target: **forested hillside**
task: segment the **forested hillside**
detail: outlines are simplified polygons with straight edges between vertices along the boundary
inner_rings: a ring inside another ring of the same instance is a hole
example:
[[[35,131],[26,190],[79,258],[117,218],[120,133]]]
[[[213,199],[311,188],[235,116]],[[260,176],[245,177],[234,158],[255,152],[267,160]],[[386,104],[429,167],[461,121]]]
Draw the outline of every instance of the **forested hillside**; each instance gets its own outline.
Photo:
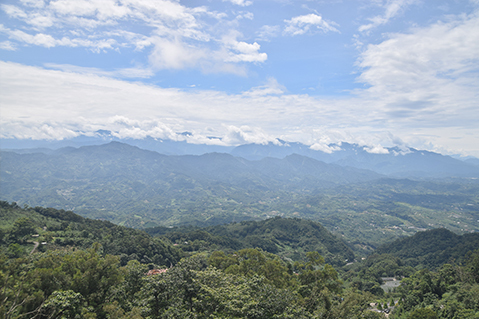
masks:
[[[89,248],[95,243],[100,244],[104,253],[118,255],[123,265],[130,260],[136,260],[146,262],[152,262],[156,264],[166,266],[179,261],[182,256],[181,250],[177,249],[170,244],[158,238],[154,238],[142,231],[116,225],[111,222],[84,218],[70,211],[39,207],[31,208],[22,208],[15,204],[0,201],[0,232],[4,244],[8,244],[8,254],[12,257],[20,257],[33,249],[35,242],[45,244],[40,244],[37,249],[43,251],[50,247],[57,249],[64,247],[75,247],[83,249]]]
[[[456,246],[439,246],[436,255],[455,248],[459,263],[437,264],[435,269],[427,270],[428,264],[419,259],[416,268],[408,265],[414,257],[409,258],[406,263],[394,255],[394,249],[405,249],[409,243],[405,239],[381,248],[383,253],[373,255],[364,260],[336,269],[325,261],[318,251],[305,251],[311,247],[317,247],[331,257],[349,251],[319,224],[303,220],[275,218],[260,222],[246,222],[181,232],[172,228],[160,238],[151,236],[144,232],[112,224],[106,221],[84,219],[70,211],[36,207],[20,207],[14,203],[0,202],[1,225],[0,242],[0,318],[9,318],[179,318],[385,318],[388,313],[390,318],[479,318],[479,304],[476,297],[479,290],[479,250],[471,251],[460,242],[468,236],[457,237]],[[254,246],[261,233],[278,247],[277,254],[253,247],[236,250],[229,246],[232,242]],[[412,239],[416,246],[425,247],[433,232],[433,238],[452,236],[439,231],[420,233]],[[395,291],[387,292],[380,288],[383,276],[394,276],[402,283]],[[294,261],[284,256],[295,243],[306,253],[293,256],[300,258]],[[193,239],[192,244],[174,245],[169,239],[178,240]],[[294,239],[297,234],[303,234],[303,238]]]
[[[328,263],[335,265],[342,265],[355,260],[354,253],[343,241],[335,236],[318,223],[310,220],[292,219],[285,219],[278,217],[260,221],[247,221],[236,223],[192,229],[191,227],[177,228],[159,228],[145,229],[148,233],[166,238],[179,245],[184,250],[189,251],[193,250],[198,251],[214,248],[216,250],[231,251],[248,248],[259,248],[263,250],[280,256],[295,261],[304,259],[308,251],[317,251],[325,258]]]
[[[428,268],[433,269],[440,266],[445,263],[452,262],[463,262],[462,258],[470,251],[479,248],[479,233],[470,233],[459,236],[446,229],[436,229],[417,233],[413,236],[404,238],[382,246],[374,252],[378,254],[388,253],[400,258],[407,264],[411,266],[423,265]]]

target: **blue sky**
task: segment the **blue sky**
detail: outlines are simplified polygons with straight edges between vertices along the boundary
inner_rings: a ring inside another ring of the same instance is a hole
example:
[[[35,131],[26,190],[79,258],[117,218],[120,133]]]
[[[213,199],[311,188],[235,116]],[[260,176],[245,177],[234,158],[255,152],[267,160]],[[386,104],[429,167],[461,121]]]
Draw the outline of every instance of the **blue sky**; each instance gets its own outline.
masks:
[[[479,155],[479,1],[430,1],[408,0],[332,1],[244,0],[204,1],[144,0],[7,0],[0,3],[0,138],[68,139],[81,134],[91,135],[99,129],[109,130],[120,138],[143,138],[147,136],[199,143],[234,144],[274,142],[276,138],[306,143],[315,149],[331,152],[328,144],[342,141],[369,145],[372,152],[387,152],[383,147],[403,145],[450,154]],[[179,134],[187,130],[191,135]]]

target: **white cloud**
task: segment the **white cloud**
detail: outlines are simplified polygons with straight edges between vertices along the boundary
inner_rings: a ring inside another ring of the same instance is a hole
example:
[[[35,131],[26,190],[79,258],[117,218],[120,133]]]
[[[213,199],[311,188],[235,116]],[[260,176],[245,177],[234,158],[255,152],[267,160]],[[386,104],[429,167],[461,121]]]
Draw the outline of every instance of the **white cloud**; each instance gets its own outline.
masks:
[[[446,125],[455,126],[463,126],[469,122],[479,120],[477,110],[477,101],[479,97],[479,14],[476,13],[466,17],[462,16],[446,23],[437,23],[425,28],[418,28],[407,34],[393,34],[385,41],[377,45],[370,45],[362,55],[358,65],[364,69],[358,80],[371,86],[367,90],[361,91],[362,96],[374,100],[380,100],[383,106],[383,110],[390,119],[407,122],[413,125],[442,126]]]
[[[236,17],[237,20],[241,19],[245,19],[252,20],[254,19],[254,14],[251,12],[240,12]]]
[[[241,6],[248,6],[253,4],[253,2],[252,1],[244,0],[223,0],[223,2],[228,1],[236,5]]]
[[[66,64],[61,64],[47,63],[43,65],[47,68],[61,70],[65,72],[72,72],[80,74],[93,75],[103,76],[115,78],[151,78],[154,74],[151,69],[141,67],[131,68],[117,69],[113,71],[106,71],[98,68],[82,67]]]
[[[119,69],[114,71],[114,75],[118,74],[119,77],[128,78],[149,78],[153,76],[154,74],[152,70],[148,68],[145,68],[140,67],[136,68],[127,68]]]
[[[2,41],[4,42],[0,42],[0,49],[3,50],[11,51],[15,51],[17,48],[15,44],[9,41]]]
[[[163,122],[156,120],[136,120],[117,115],[107,119],[106,123],[108,123],[111,129],[112,135],[121,139],[126,138],[142,139],[148,137],[160,139],[181,140],[181,136],[174,132],[172,128]]]
[[[29,44],[32,44],[49,48],[55,46],[60,43],[58,40],[54,39],[51,35],[40,33],[33,35],[24,32],[20,30],[15,30],[3,29],[3,31],[9,35],[9,38]]]
[[[198,61],[207,56],[206,53],[200,48],[188,45],[177,38],[171,40],[160,37],[151,38],[152,43],[154,44],[154,48],[149,57],[149,61],[154,68],[161,69],[180,69],[196,65]]]
[[[115,20],[123,18],[132,13],[129,3],[123,1],[105,0],[58,0],[50,2],[48,7],[55,13],[60,16],[67,17],[89,17],[87,18],[103,22],[107,22],[111,19]]]
[[[479,97],[479,18],[477,13],[463,16],[449,16],[447,21],[412,29],[405,33],[387,34],[381,43],[367,46],[357,63],[361,72],[357,80],[366,86],[347,97],[327,99],[298,94],[291,94],[273,78],[263,85],[252,88],[240,94],[232,94],[211,90],[183,91],[120,81],[122,69],[104,73],[93,70],[49,65],[57,70],[48,70],[11,63],[1,63],[0,91],[2,103],[1,136],[35,137],[48,135],[56,138],[101,129],[108,129],[123,137],[164,136],[196,142],[219,143],[264,142],[280,138],[287,141],[298,141],[310,144],[312,148],[332,152],[331,143],[342,141],[367,145],[370,152],[384,152],[384,147],[406,144],[416,148],[462,150],[479,155],[479,136],[477,104]],[[117,30],[108,30],[108,37],[81,38],[82,34],[89,34],[87,29],[69,30],[68,36],[52,38],[67,45],[68,41],[96,41],[102,39],[116,39],[112,47],[123,45],[118,39],[124,39],[134,47],[133,41],[151,41],[152,61],[158,68],[177,67],[197,67],[212,70],[229,67],[228,72],[245,72],[240,67],[248,61],[262,63],[261,46],[249,41],[227,23],[219,34],[203,28],[199,20],[192,20],[184,25],[191,26],[172,33],[169,25],[152,27],[151,34],[138,36],[132,31],[114,34]],[[149,67],[129,70],[148,77]],[[177,136],[176,132],[193,131],[192,137]],[[124,119],[114,121],[115,115]],[[223,138],[211,140],[207,136]],[[2,33],[11,32],[3,27]],[[24,33],[33,31],[24,28]]]
[[[285,34],[294,36],[297,35],[301,35],[306,33],[312,29],[315,30],[319,30],[323,32],[327,32],[331,31],[336,32],[340,32],[336,28],[331,25],[332,24],[325,21],[321,16],[314,14],[305,15],[294,17],[289,20],[285,20],[286,24],[284,31]]]
[[[46,48],[50,48],[58,46],[75,47],[87,47],[96,52],[107,49],[111,49],[115,46],[116,42],[114,39],[102,39],[94,41],[87,39],[75,38],[71,39],[67,37],[62,37],[61,39],[57,39],[52,36],[48,34],[42,33],[37,33],[33,35],[20,30],[13,30],[6,28],[2,25],[0,25],[0,32],[7,34],[10,39],[18,41],[23,43],[46,47]]]
[[[389,21],[403,11],[407,7],[412,4],[418,2],[418,0],[388,0],[383,4],[380,5],[384,7],[384,14],[367,19],[371,22],[369,24],[361,25],[358,30],[361,32],[366,32],[381,25],[388,23]]]
[[[286,89],[284,86],[279,84],[275,78],[269,78],[267,83],[263,86],[255,87],[243,93],[244,96],[256,97],[270,95],[280,95],[284,93],[285,93]]]
[[[259,52],[260,48],[259,44],[255,42],[251,44],[237,40],[237,37],[241,35],[237,32],[229,32],[231,33],[224,37],[222,41],[224,46],[227,50],[227,57],[225,57],[225,62],[263,62],[267,60],[267,54]]]
[[[311,149],[317,151],[321,151],[330,154],[341,149],[340,147],[336,146],[335,145],[331,146],[322,142],[316,142],[310,146]]]
[[[16,6],[12,5],[2,4],[0,7],[6,14],[12,18],[19,19],[24,19],[28,17],[28,15],[22,10]]]
[[[256,34],[257,34],[257,39],[261,41],[269,41],[273,38],[278,36],[280,33],[280,26],[276,25],[275,26],[263,25],[259,30]]]
[[[151,39],[154,46],[149,58],[152,66],[157,69],[180,69],[199,66],[205,73],[218,72],[224,72],[245,75],[244,68],[234,66],[238,63],[261,63],[267,60],[267,53],[260,52],[260,46],[257,42],[249,43],[236,39],[242,36],[239,32],[232,30],[216,41],[217,47],[213,48],[204,44],[200,41],[189,41],[183,37],[179,36],[173,38],[157,37]]]
[[[231,125],[226,126],[227,131],[225,135],[222,140],[226,145],[238,145],[254,143],[255,144],[267,144],[268,142],[272,142],[276,140],[274,136],[271,136],[267,134],[262,130],[258,128],[253,128],[249,126],[245,125],[238,127]]]
[[[267,136],[288,137],[291,130],[295,130],[298,125],[303,126],[307,129],[320,123],[326,124],[334,119],[346,121],[346,119],[337,117],[334,110],[337,106],[327,106],[322,102],[307,96],[283,95],[281,87],[273,78],[264,87],[253,89],[249,94],[231,95],[215,91],[202,91],[184,92],[174,89],[167,89],[135,83],[129,83],[93,74],[48,70],[11,63],[0,62],[2,76],[0,80],[2,107],[1,136],[26,136],[32,132],[31,128],[40,126],[46,123],[57,123],[58,127],[67,127],[73,131],[89,132],[104,129],[121,132],[125,136],[130,133],[134,136],[151,133],[149,122],[161,122],[174,132],[193,131],[199,136],[217,136],[227,138],[222,142],[243,139],[247,141],[264,141],[264,135],[260,132],[268,132]],[[117,122],[113,123],[110,119],[117,115],[131,122],[125,121],[122,129]],[[241,132],[227,128],[232,126],[241,128]],[[242,129],[247,123],[250,129]],[[135,130],[127,130],[129,126]]]
[[[152,46],[149,59],[153,69],[171,69],[198,68],[207,72],[227,72],[246,75],[244,66],[239,67],[234,65],[240,63],[261,63],[267,59],[266,53],[259,52],[260,46],[256,42],[250,43],[240,40],[241,34],[235,30],[238,23],[238,17],[228,22],[226,13],[210,11],[205,7],[188,7],[175,0],[55,0],[47,2],[25,0],[16,5],[2,5],[1,9],[11,18],[24,23],[25,27],[13,27],[0,29],[13,41],[25,44],[52,48],[57,46],[84,47],[98,53],[110,50],[120,51],[130,48],[139,51]],[[240,18],[253,19],[252,12],[243,12]],[[246,6],[253,2],[247,1],[233,1],[235,5]],[[215,21],[222,26],[217,28]]]
[[[61,123],[53,121],[45,121],[41,123],[37,123],[33,126],[31,122],[20,120],[16,120],[4,121],[0,120],[2,127],[0,130],[0,136],[8,138],[14,137],[20,139],[31,139],[38,140],[42,139],[53,140],[59,140],[71,138],[78,136],[80,133],[77,129],[76,125],[70,126],[64,120]],[[3,134],[10,131],[16,131],[16,134]]]
[[[380,145],[372,145],[374,146],[370,146],[364,147],[364,150],[369,153],[374,154],[389,154],[389,151],[385,148]]]

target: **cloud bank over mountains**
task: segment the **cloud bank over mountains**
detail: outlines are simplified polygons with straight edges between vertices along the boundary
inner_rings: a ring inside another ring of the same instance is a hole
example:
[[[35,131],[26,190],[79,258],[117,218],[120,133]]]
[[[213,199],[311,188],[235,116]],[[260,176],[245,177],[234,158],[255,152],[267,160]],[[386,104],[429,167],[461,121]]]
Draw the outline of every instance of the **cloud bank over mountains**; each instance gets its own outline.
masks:
[[[148,136],[160,139],[185,140],[191,143],[230,145],[274,142],[277,138],[309,144],[314,149],[330,151],[328,144],[344,141],[369,146],[371,152],[381,153],[386,146],[403,145],[445,153],[461,153],[479,157],[479,4],[472,1],[457,9],[436,8],[437,15],[410,23],[408,14],[426,4],[414,0],[374,1],[350,14],[359,13],[352,22],[336,13],[337,3],[314,8],[308,0],[301,6],[277,2],[278,13],[267,16],[267,4],[254,1],[224,1],[213,4],[204,1],[190,7],[181,1],[116,0],[68,0],[42,1],[22,0],[18,2],[8,1],[0,5],[4,18],[0,28],[0,98],[1,104],[0,137],[26,139],[63,139],[107,129],[120,138],[143,138]],[[352,67],[341,76],[348,84],[337,83],[336,94],[316,94],[314,88],[325,84],[311,84],[310,79],[322,77],[314,70],[319,64],[332,84],[337,77],[334,68],[349,60]],[[351,54],[342,61],[342,52],[333,51],[338,42]],[[327,70],[326,61],[339,64]],[[313,70],[311,74],[298,71],[308,69],[308,63]],[[298,89],[296,84],[304,82],[303,89]]]

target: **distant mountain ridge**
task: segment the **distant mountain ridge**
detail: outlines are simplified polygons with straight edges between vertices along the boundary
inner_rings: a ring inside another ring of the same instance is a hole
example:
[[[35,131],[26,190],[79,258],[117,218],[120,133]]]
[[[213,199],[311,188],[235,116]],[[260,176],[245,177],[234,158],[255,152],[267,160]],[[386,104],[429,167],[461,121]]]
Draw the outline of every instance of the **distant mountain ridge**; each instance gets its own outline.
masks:
[[[301,192],[347,184],[374,180],[383,176],[371,171],[324,163],[304,156],[292,155],[282,159],[268,158],[258,161],[251,161],[223,153],[210,153],[198,156],[168,156],[119,142],[111,142],[103,145],[85,146],[78,148],[67,147],[48,153],[33,153],[19,154],[8,151],[1,151],[0,164],[2,177],[0,182],[2,199],[21,202],[36,206],[65,207],[90,213],[96,211],[95,217],[113,220],[119,223],[118,216],[110,216],[110,211],[128,213],[128,219],[143,223],[151,218],[165,220],[176,217],[175,222],[187,223],[211,218],[194,216],[191,211],[200,211],[210,207],[204,214],[216,219],[220,214],[238,215],[238,220],[252,217],[252,213],[242,214],[243,202],[257,202],[279,192]],[[227,202],[216,202],[222,197]],[[131,212],[143,212],[139,216]],[[210,206],[220,209],[219,213]]]
[[[24,205],[63,208],[89,218],[108,220],[120,225],[140,228],[189,225],[208,226],[248,220],[261,220],[277,216],[316,219],[332,231],[343,236],[358,250],[367,251],[381,243],[424,229],[443,227],[459,232],[477,231],[477,211],[479,180],[471,178],[427,180],[396,179],[368,170],[319,161],[310,157],[294,154],[279,158],[269,157],[254,161],[224,153],[209,153],[201,155],[166,155],[118,142],[111,142],[106,144],[78,147],[67,147],[47,152],[16,152],[0,150],[0,199]]]
[[[278,157],[287,156],[294,153],[312,158],[328,163],[333,163],[345,167],[352,167],[366,169],[370,170],[393,177],[404,177],[419,178],[430,177],[434,178],[455,177],[479,177],[479,170],[475,163],[474,159],[470,159],[466,162],[436,153],[408,148],[402,149],[398,147],[384,148],[387,153],[372,153],[366,146],[362,146],[355,144],[344,143],[338,144],[330,144],[329,147],[337,150],[331,153],[313,150],[309,147],[300,143],[287,143],[280,145],[270,143],[266,145],[252,144],[239,146],[232,150],[231,154],[252,160],[267,157]]]
[[[377,179],[382,176],[371,171],[344,167],[338,165],[325,163],[317,160],[296,154],[290,155],[282,159],[274,158],[266,158],[256,161],[251,161],[224,153],[209,153],[201,155],[169,156],[146,150],[123,143],[117,142],[112,142],[103,145],[85,146],[78,148],[63,148],[47,154],[42,153],[22,154],[6,151],[1,152],[4,169],[9,171],[22,168],[30,170],[39,165],[47,165],[46,169],[53,169],[58,178],[67,173],[69,177],[86,178],[96,178],[106,174],[107,170],[116,169],[112,164],[119,165],[119,170],[112,174],[146,179],[169,176],[173,173],[200,179],[201,178],[224,182],[237,183],[250,178],[256,179],[271,186],[288,181],[294,183],[305,178],[314,183],[311,187],[324,186]],[[34,159],[34,163],[28,163],[30,159]],[[45,168],[40,173],[45,174]],[[82,172],[73,173],[78,170]]]
[[[345,167],[351,167],[371,170],[377,173],[399,178],[445,178],[449,177],[472,178],[479,178],[479,159],[468,157],[464,160],[459,159],[437,153],[405,147],[401,148],[397,147],[384,148],[378,153],[373,152],[369,147],[348,143],[330,144],[329,148],[334,151],[330,153],[313,149],[307,145],[295,142],[288,142],[278,139],[275,143],[259,144],[246,144],[235,147],[229,146],[198,144],[192,144],[185,141],[177,141],[157,139],[150,137],[142,139],[120,139],[114,136],[108,131],[98,131],[95,136],[79,136],[68,140],[56,141],[41,141],[10,139],[0,139],[1,148],[20,153],[30,153],[39,152],[47,154],[52,153],[52,149],[59,149],[67,147],[80,147],[84,146],[101,145],[114,141],[167,155],[203,155],[209,153],[223,153],[253,161],[262,160],[266,158],[273,158],[282,159],[291,155],[296,154],[327,163],[332,163]]]

